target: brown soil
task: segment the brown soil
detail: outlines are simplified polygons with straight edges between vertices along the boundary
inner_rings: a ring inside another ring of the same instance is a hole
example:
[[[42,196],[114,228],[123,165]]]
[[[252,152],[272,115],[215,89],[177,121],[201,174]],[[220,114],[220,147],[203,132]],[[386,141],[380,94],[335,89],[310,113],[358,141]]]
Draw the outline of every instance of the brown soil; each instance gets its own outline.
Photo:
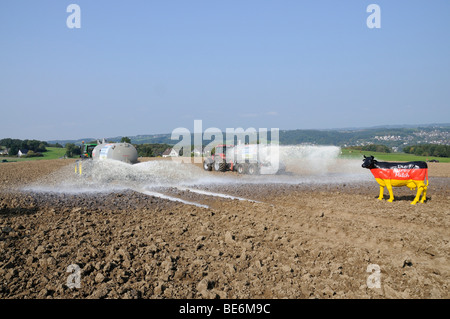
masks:
[[[19,187],[37,180],[74,162],[69,160],[0,163],[0,298],[291,298],[449,298],[450,273],[449,254],[450,164],[430,163],[430,183],[427,203],[412,206],[413,193],[404,187],[395,189],[396,200],[392,203],[377,200],[378,188],[377,183],[320,185],[251,184],[233,185],[210,185],[201,189],[254,199],[261,202],[242,201],[207,196],[177,189],[165,189],[166,194],[211,206],[202,208],[157,198],[132,191],[83,195],[28,192],[19,191]],[[81,288],[67,288],[68,268],[73,263],[81,268]],[[367,267],[376,263],[381,269],[381,288],[369,288]]]

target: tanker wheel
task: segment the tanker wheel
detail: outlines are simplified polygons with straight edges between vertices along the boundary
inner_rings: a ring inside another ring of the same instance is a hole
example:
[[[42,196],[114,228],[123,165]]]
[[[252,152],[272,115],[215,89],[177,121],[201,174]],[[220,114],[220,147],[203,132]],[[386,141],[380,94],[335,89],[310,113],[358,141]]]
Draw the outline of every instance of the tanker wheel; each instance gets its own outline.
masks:
[[[246,169],[245,164],[238,164],[237,167],[237,172],[240,174],[244,174],[246,173]]]
[[[204,170],[207,171],[211,171],[212,169],[212,165],[210,164],[206,161],[204,161],[203,166]]]
[[[248,172],[250,175],[254,175],[258,174],[258,170],[257,165],[253,164],[251,164],[248,168]]]
[[[215,162],[214,163],[214,170],[217,171],[224,172],[226,169],[226,164],[225,162],[221,162],[217,161]]]

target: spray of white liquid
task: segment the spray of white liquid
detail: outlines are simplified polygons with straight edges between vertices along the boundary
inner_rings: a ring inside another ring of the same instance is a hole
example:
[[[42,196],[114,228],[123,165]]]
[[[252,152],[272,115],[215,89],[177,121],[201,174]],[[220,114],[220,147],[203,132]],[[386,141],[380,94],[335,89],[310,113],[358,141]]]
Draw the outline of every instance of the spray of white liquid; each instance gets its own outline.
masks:
[[[73,193],[118,192],[130,189],[142,189],[149,191],[166,187],[193,187],[200,188],[204,186],[218,184],[319,184],[328,184],[368,180],[370,177],[365,170],[361,168],[361,161],[356,160],[339,159],[340,148],[333,146],[279,146],[279,159],[286,167],[286,172],[282,174],[253,176],[228,173],[219,173],[204,171],[200,166],[168,160],[153,160],[132,165],[115,160],[83,161],[83,172],[81,176],[74,172],[74,166],[70,165],[44,178],[37,183],[27,186],[23,190],[42,192]]]

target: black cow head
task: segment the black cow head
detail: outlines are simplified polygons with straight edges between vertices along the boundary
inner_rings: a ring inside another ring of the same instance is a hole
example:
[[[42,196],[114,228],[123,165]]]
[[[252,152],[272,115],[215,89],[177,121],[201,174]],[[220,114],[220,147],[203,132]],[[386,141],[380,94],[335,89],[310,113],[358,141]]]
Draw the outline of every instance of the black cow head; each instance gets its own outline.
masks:
[[[364,168],[372,169],[374,167],[375,161],[373,156],[367,157],[364,154],[364,158],[362,166]]]

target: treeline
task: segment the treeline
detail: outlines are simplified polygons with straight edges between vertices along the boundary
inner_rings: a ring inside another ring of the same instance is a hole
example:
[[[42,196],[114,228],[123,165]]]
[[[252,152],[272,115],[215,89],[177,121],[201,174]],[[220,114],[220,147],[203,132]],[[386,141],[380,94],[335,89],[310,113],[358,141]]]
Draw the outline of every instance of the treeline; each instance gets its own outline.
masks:
[[[163,153],[166,149],[171,147],[170,145],[163,143],[146,143],[142,144],[132,144],[136,149],[138,154],[138,157],[155,157],[162,156]],[[122,137],[120,141],[122,143],[127,143],[131,144],[131,140],[129,137]]]
[[[347,148],[349,149],[366,151],[375,152],[391,153],[391,148],[390,148],[385,145],[373,144],[369,144],[371,145],[359,146],[353,146]]]
[[[171,148],[172,146],[165,144],[151,143],[153,144],[134,144],[132,145],[136,148],[139,157],[153,157],[162,156],[162,154],[167,148]]]
[[[0,140],[0,146],[5,147],[8,151],[9,155],[13,156],[17,155],[18,151],[25,149],[32,152],[30,155],[45,152],[47,151],[46,147],[62,147],[59,143],[53,144],[49,144],[47,141],[33,140],[24,139],[26,140],[6,138]]]
[[[406,153],[422,156],[448,157],[450,157],[450,145],[425,144],[418,144],[420,145],[415,145],[403,147],[403,151]]]

